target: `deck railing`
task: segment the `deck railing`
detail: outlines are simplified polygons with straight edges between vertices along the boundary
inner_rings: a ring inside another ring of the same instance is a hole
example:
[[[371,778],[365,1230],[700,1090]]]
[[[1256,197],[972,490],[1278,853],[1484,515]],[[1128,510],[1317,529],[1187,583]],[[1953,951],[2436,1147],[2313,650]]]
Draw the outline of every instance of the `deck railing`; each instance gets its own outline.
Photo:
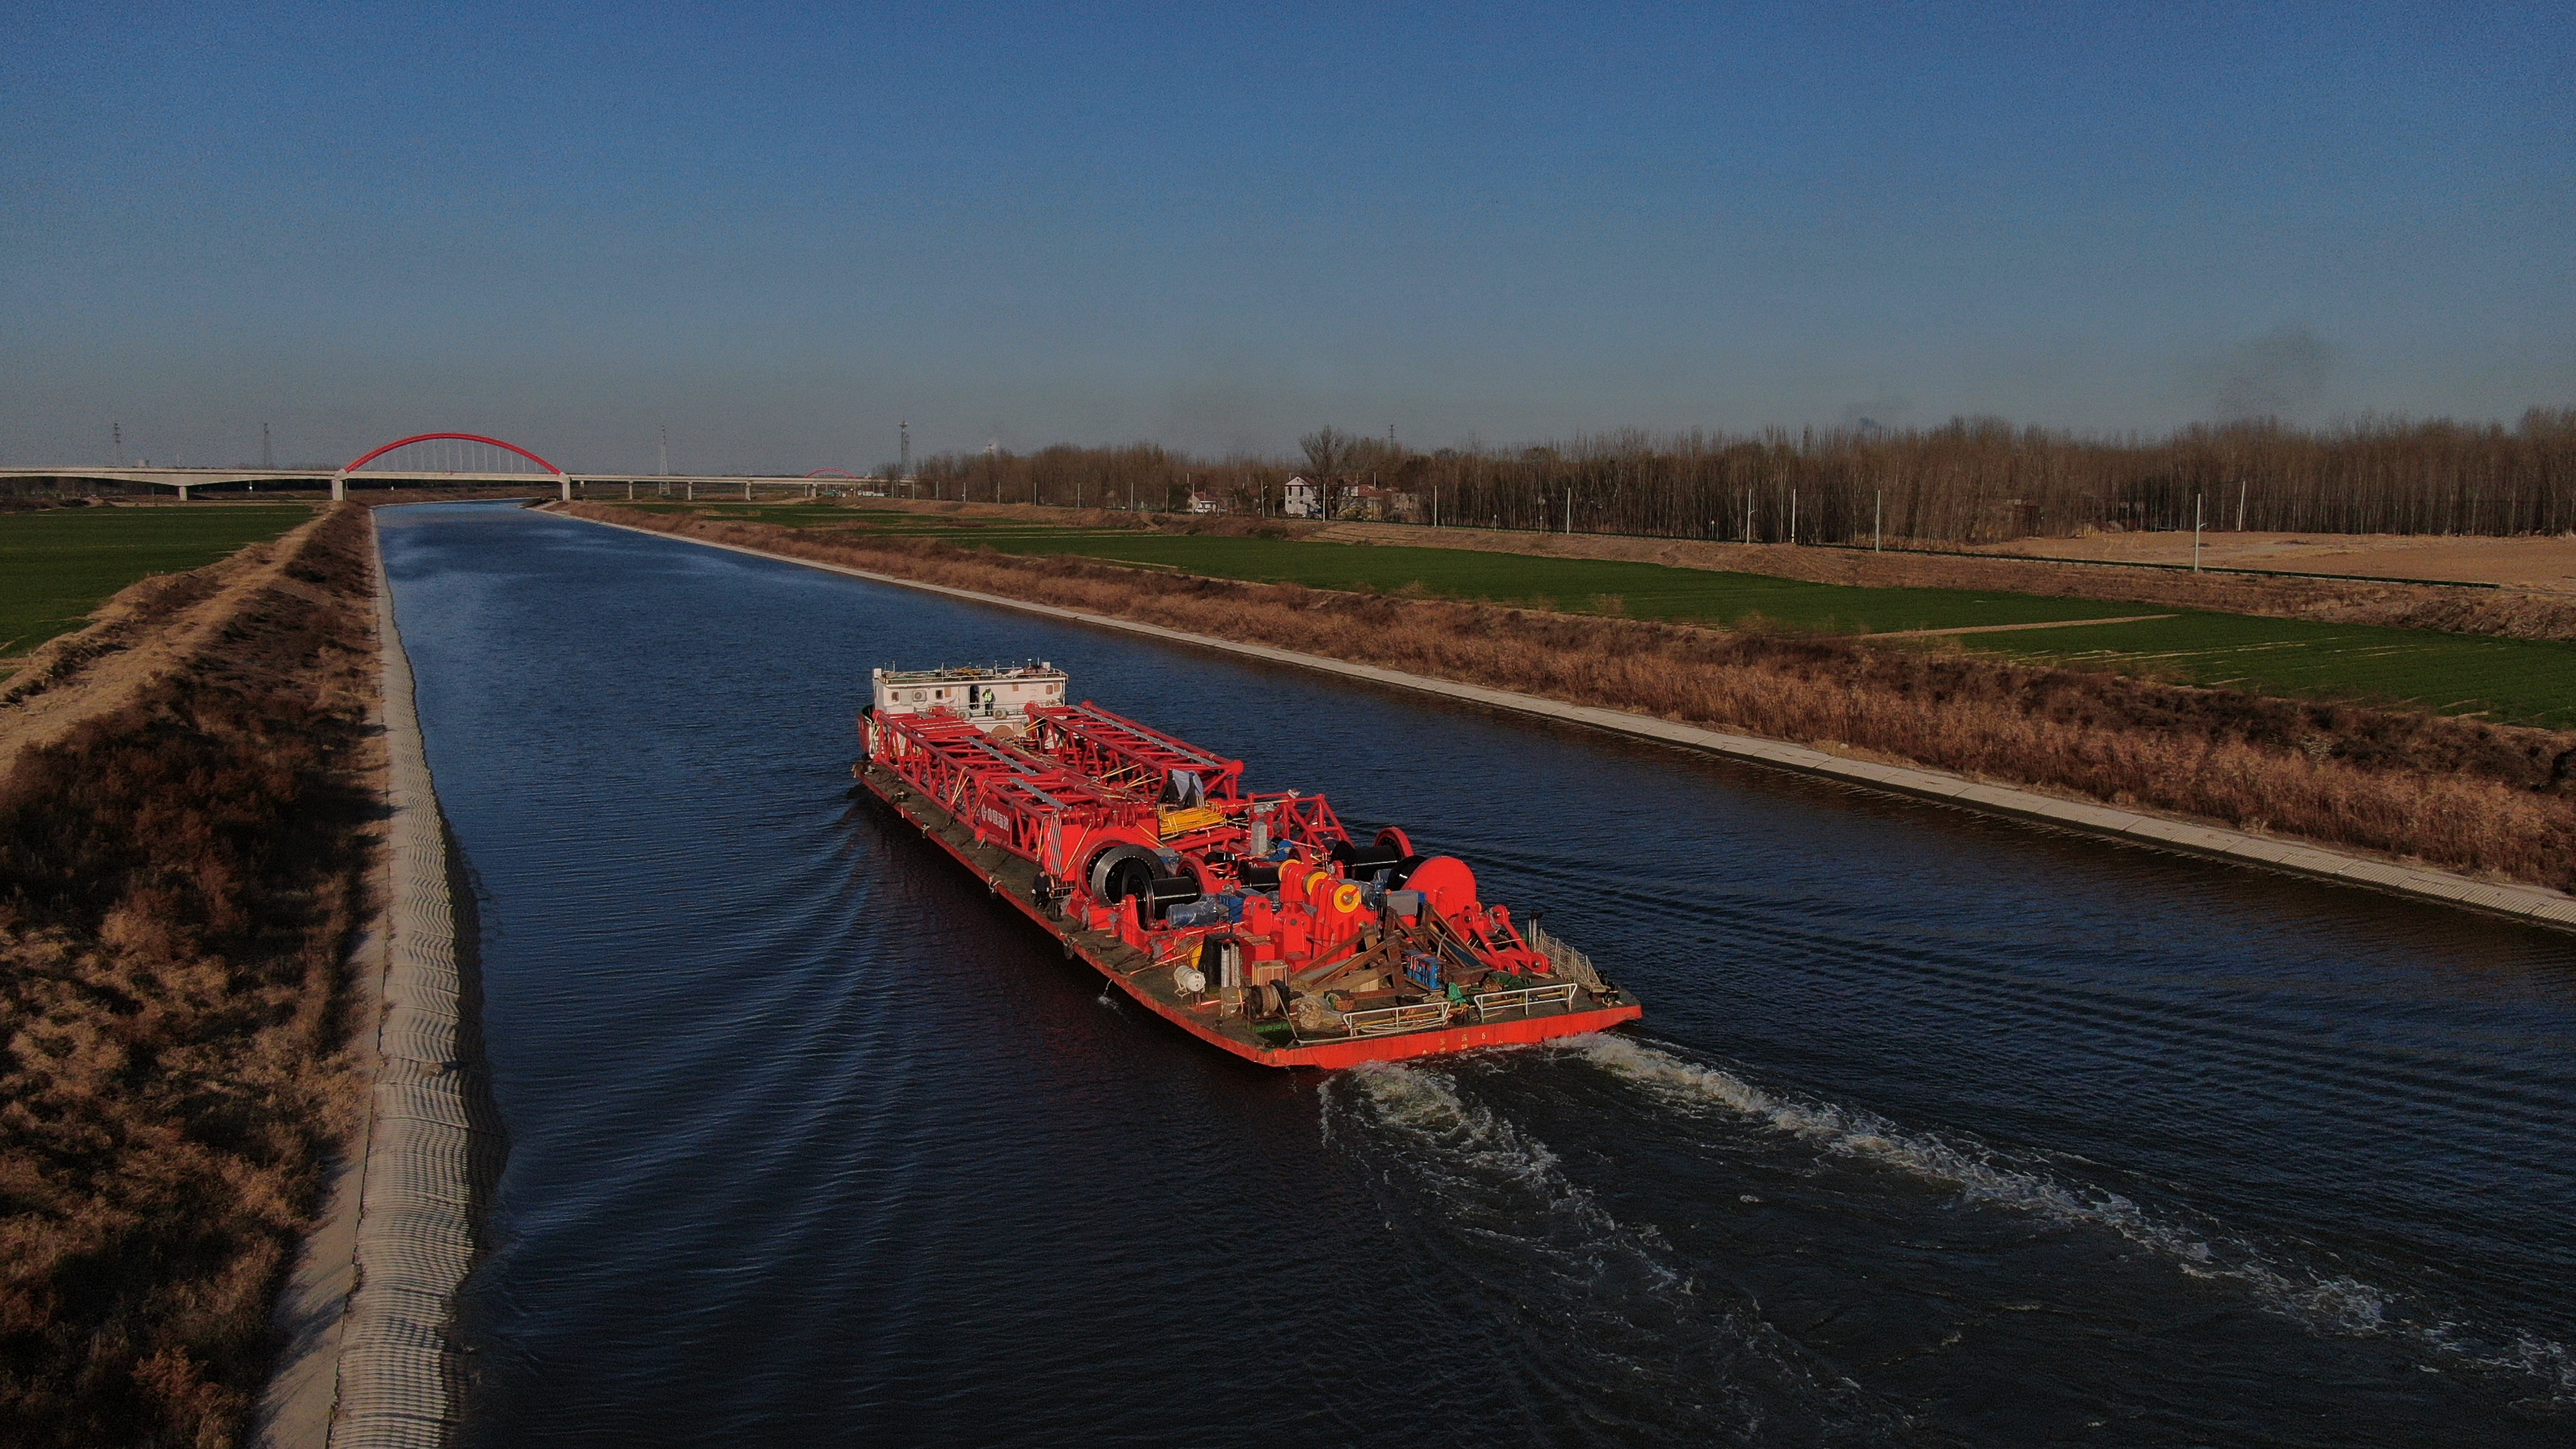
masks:
[[[1544,1006],[1571,1007],[1576,986],[1570,982],[1478,994],[1467,999],[1477,1012],[1479,1021],[1488,1021],[1501,1012],[1527,1016]]]
[[[1446,1026],[1457,1011],[1448,1001],[1436,999],[1412,1004],[1336,1013],[1349,1036],[1360,1037],[1393,1034]],[[1571,981],[1553,984],[1471,995],[1461,1004],[1473,1010],[1481,1023],[1500,1015],[1526,1017],[1548,1007],[1571,1009],[1577,988]]]
[[[1604,984],[1588,955],[1544,930],[1535,920],[1524,926],[1524,938],[1531,947],[1549,957],[1557,973],[1597,993],[1604,988]]]
[[[1346,1029],[1353,1037],[1389,1034],[1445,1026],[1449,1018],[1450,1006],[1444,999],[1414,1004],[1338,1013]]]

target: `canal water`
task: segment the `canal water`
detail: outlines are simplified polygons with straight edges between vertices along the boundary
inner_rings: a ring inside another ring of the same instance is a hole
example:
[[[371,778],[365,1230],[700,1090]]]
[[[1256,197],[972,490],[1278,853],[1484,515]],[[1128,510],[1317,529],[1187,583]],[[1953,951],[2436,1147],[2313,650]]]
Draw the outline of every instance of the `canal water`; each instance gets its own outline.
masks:
[[[378,514],[440,794],[480,896],[487,1045],[510,1152],[462,1319],[475,1364],[468,1442],[485,1446],[708,1444],[2566,1444],[2576,1418],[2576,942],[2483,918],[2083,839],[506,507],[446,504]],[[1649,1004],[1643,1026],[1567,1044],[1327,1075],[1270,1073],[1224,1058],[1117,1000],[1032,927],[850,789],[851,721],[871,666],[1039,658],[1070,668],[1079,693],[1250,761],[1255,784],[1326,789],[1346,817],[1470,855],[1491,897],[1534,908]]]

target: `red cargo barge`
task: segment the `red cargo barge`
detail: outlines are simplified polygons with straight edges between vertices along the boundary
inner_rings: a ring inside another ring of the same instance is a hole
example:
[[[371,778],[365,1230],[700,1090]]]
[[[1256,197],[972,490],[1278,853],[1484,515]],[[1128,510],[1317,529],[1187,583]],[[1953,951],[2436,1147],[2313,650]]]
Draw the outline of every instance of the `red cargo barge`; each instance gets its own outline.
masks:
[[[1454,856],[1420,854],[1402,829],[1379,830],[1365,845],[1351,837],[1322,795],[1246,790],[1241,761],[1223,758],[1090,703],[1069,704],[1067,675],[1044,663],[1004,669],[874,670],[872,704],[858,722],[865,753],[853,773],[880,799],[1129,996],[1200,1039],[1261,1065],[1335,1067],[1542,1040],[1604,1029],[1641,1016],[1642,1007],[1598,974],[1584,955],[1480,896],[1473,871]]]

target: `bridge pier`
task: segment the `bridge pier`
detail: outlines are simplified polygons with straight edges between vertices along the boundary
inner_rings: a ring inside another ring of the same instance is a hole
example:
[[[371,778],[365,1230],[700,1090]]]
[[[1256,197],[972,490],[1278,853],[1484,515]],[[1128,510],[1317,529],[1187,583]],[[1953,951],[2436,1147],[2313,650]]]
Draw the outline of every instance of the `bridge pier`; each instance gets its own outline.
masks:
[[[560,501],[567,503],[573,501],[573,488],[571,480],[567,477],[561,477]]]
[[[344,501],[346,496],[345,481],[345,474],[334,474],[331,485],[331,499],[335,502]]]
[[[185,483],[175,484],[179,501],[183,503],[189,501],[190,489],[192,485]]]

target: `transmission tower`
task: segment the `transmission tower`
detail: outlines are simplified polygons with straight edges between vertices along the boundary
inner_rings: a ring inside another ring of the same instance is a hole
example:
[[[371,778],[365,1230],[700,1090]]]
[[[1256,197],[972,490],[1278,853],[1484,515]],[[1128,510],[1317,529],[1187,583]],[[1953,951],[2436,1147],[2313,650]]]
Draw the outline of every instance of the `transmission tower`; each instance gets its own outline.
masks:
[[[262,423],[262,452],[261,465],[264,470],[271,470],[275,468],[270,428],[267,422]]]
[[[909,447],[908,420],[899,421],[899,461],[898,472],[901,478],[907,480],[912,476]]]
[[[125,455],[122,443],[121,430],[121,422],[112,422],[112,439],[116,466],[121,467],[125,465]]]

